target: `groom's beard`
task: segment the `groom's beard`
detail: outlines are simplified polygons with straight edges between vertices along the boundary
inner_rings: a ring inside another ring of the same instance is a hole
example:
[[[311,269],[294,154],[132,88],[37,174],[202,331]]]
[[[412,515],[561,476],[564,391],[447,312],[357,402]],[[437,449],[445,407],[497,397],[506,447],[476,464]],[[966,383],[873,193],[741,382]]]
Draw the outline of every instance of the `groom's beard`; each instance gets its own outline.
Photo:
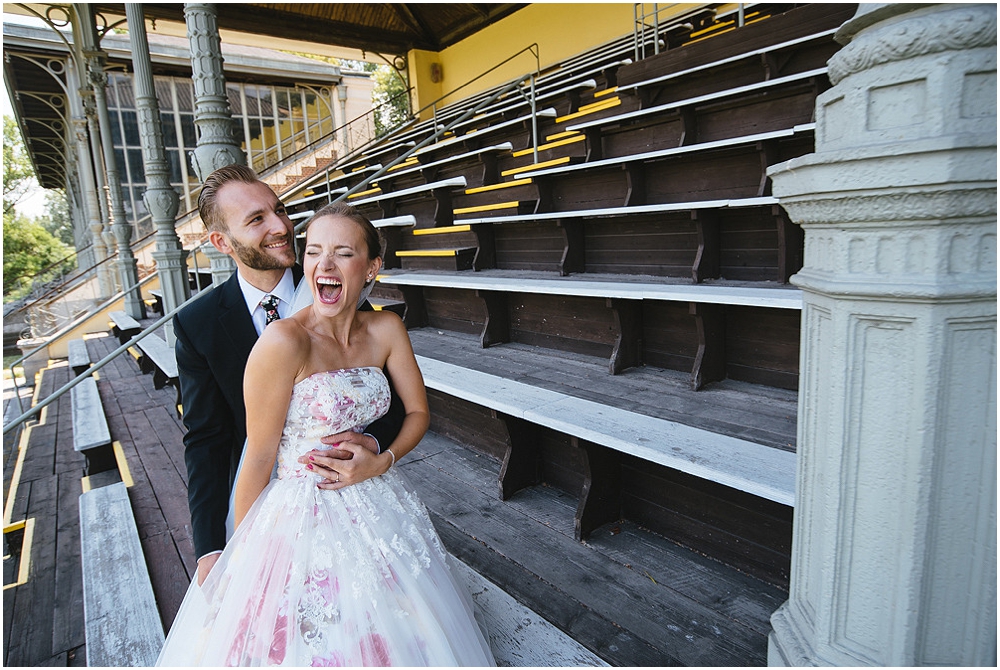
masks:
[[[287,236],[290,245],[283,250],[280,257],[264,251],[259,248],[244,245],[234,238],[230,238],[229,241],[234,253],[241,262],[248,267],[255,270],[272,270],[285,269],[293,266],[295,262],[295,253],[291,240],[291,236]],[[272,243],[278,240],[271,240]]]

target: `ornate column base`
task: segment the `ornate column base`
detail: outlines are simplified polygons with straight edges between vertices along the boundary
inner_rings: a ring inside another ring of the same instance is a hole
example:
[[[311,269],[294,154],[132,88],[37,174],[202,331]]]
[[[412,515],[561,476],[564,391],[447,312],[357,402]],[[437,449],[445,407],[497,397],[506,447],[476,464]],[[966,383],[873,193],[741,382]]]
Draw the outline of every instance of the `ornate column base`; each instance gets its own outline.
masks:
[[[225,282],[237,268],[235,263],[229,256],[218,251],[215,247],[210,244],[206,244],[203,248],[204,253],[210,259],[213,282],[213,286],[218,286]]]

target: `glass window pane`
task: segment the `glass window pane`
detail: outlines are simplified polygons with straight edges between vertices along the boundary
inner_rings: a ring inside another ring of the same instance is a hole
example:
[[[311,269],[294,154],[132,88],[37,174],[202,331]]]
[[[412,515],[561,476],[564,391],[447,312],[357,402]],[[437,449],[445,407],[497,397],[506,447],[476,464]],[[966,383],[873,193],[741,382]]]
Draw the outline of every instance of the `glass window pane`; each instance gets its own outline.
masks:
[[[128,149],[127,154],[129,163],[128,167],[130,172],[131,180],[134,183],[144,182],[145,178],[144,167],[142,157],[142,153],[140,149]]]
[[[119,173],[119,177],[123,182],[127,180],[127,177],[125,163],[125,155],[123,150],[119,148],[114,148],[116,167]]]
[[[232,114],[235,116],[239,116],[243,114],[240,92],[237,84],[227,83],[227,95]]]
[[[173,149],[168,149],[166,152],[167,159],[170,170],[170,175],[169,179],[172,184],[177,184],[182,182],[183,175],[181,169],[181,151]]]
[[[117,89],[117,106],[122,109],[135,109],[134,95],[133,86],[131,78],[125,75],[112,73],[111,78],[112,85]]]
[[[161,112],[160,116],[164,147],[169,148],[178,146],[177,141],[177,135],[174,114]]]
[[[194,149],[197,145],[197,141],[193,114],[183,113],[179,116],[181,117],[181,122],[184,147]]]
[[[122,111],[122,122],[126,146],[140,146],[137,118],[135,111]]]
[[[175,78],[174,80],[177,92],[178,108],[181,111],[194,111],[193,100],[192,85],[190,81]]]
[[[118,147],[123,146],[120,124],[117,111],[109,111],[109,117],[111,130],[112,144]]]

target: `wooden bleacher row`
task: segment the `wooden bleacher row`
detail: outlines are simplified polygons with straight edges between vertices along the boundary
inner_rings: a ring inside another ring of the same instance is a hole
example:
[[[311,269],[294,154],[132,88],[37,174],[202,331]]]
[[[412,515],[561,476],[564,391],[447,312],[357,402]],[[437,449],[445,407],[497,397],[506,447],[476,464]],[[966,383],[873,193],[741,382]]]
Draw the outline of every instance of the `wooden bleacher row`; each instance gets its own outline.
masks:
[[[510,95],[383,176],[350,200],[372,219],[412,217],[413,227],[386,228],[386,267],[374,296],[402,302],[416,350],[435,372],[426,376],[442,421],[475,447],[479,432],[458,424],[481,421],[474,407],[504,413],[470,388],[435,383],[442,364],[497,377],[489,382],[499,389],[516,380],[432,345],[430,333],[470,337],[479,349],[517,360],[524,345],[600,363],[613,379],[635,375],[675,380],[676,371],[687,375],[687,389],[706,389],[675,400],[685,409],[676,417],[665,407],[638,413],[712,435],[746,440],[739,448],[768,473],[768,458],[785,459],[784,477],[791,473],[801,298],[786,282],[802,263],[802,236],[770,193],[766,167],[812,151],[815,99],[827,86],[825,62],[838,49],[831,32],[853,13],[853,6],[766,7],[774,16],[738,29],[698,18],[693,31],[708,39],[631,64],[624,42],[599,53],[584,54],[548,71],[536,84],[547,113],[540,118],[537,157],[532,147],[531,119],[522,100]],[[633,443],[610,448],[659,468],[735,489],[779,506],[763,512],[775,529],[790,527],[791,489],[778,494],[754,480],[752,464],[744,483],[727,483],[724,475],[691,467],[701,458],[727,460],[707,438],[671,464]],[[356,186],[375,164],[395,159],[467,105],[438,110],[436,121],[412,125],[402,137],[340,167],[335,183],[313,186],[315,191]],[[590,479],[588,458],[607,460],[607,433],[588,443],[586,421],[577,424],[528,423],[572,438],[574,447],[558,452],[583,475],[561,480],[560,486],[598,487],[614,498],[613,486]],[[739,390],[737,406],[752,407],[757,395],[788,416],[771,436],[761,420],[716,421],[732,408],[717,404],[721,390]],[[749,546],[762,542],[775,562],[764,573],[779,582],[787,572],[787,541],[780,531],[764,540],[748,525],[727,529]],[[686,480],[681,488],[715,500],[719,510],[688,509],[689,518],[741,518],[735,509],[756,504]],[[673,438],[654,421],[628,418],[643,425],[665,451]],[[514,443],[527,429],[522,414],[496,439]],[[712,554],[713,538],[696,536],[689,520],[681,536]],[[644,492],[652,509],[679,504],[667,492]],[[565,466],[549,454],[540,468],[551,476]],[[582,499],[577,529],[588,527],[589,503]],[[609,409],[609,426],[623,426]],[[493,450],[506,463],[511,453]]]
[[[73,442],[75,450],[87,457],[85,490],[79,500],[83,601],[87,666],[148,666],[154,663],[164,640],[164,633],[125,483],[104,475],[118,470],[118,456],[114,447],[95,378],[90,376],[71,389]],[[75,374],[84,373],[91,363],[85,340],[74,340],[69,343],[69,363]],[[127,319],[121,319],[119,327],[130,328]]]

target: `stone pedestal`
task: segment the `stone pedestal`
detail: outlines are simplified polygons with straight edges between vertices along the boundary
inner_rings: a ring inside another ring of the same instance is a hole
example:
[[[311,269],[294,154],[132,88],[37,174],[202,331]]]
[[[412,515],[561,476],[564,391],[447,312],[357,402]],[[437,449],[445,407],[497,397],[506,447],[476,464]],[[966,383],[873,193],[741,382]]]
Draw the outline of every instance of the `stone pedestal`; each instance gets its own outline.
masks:
[[[773,616],[768,658],[771,665],[996,665],[996,615],[996,7],[992,5],[907,5],[864,5],[836,34],[845,47],[829,61],[832,87],[817,99],[816,153],[771,167],[774,194],[805,233],[805,267],[791,279],[804,291],[798,433],[798,469],[790,597]]]

